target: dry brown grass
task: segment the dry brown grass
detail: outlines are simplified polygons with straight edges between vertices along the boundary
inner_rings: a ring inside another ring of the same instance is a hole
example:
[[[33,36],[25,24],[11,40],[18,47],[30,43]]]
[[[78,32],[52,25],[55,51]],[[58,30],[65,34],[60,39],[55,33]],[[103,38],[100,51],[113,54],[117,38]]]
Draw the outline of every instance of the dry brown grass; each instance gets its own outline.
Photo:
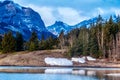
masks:
[[[35,51],[31,52],[27,51],[16,52],[7,54],[0,54],[0,65],[13,65],[28,66],[46,66],[45,61],[44,63],[44,59],[47,57],[51,57],[62,58],[65,56],[62,54],[62,50],[44,50],[40,51]]]

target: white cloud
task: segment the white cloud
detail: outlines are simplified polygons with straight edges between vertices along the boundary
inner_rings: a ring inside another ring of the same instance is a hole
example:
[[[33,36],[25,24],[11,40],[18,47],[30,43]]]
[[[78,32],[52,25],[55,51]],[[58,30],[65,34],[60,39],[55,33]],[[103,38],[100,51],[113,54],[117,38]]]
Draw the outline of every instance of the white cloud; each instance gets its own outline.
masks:
[[[27,5],[39,13],[43,20],[46,26],[53,24],[56,20],[55,16],[53,14],[54,9],[51,7],[41,6],[43,7],[36,6],[31,4]]]
[[[120,15],[120,9],[118,8],[113,7],[105,9],[104,7],[104,9],[99,7],[95,9],[89,14],[93,16],[91,17],[95,17],[99,15],[99,14],[103,16],[104,17],[108,18],[112,15]]]
[[[64,22],[70,25],[74,25],[80,22],[81,21],[86,20],[84,19],[88,19],[89,18],[81,15],[79,14],[83,13],[72,8],[66,7],[54,7],[42,6],[38,6],[31,4],[27,5],[36,11],[40,14],[46,26],[48,26],[54,24],[54,22],[59,20]]]
[[[14,1],[16,3],[21,4],[19,5],[25,6],[26,4],[27,3],[23,0],[11,0]]]
[[[99,8],[97,8],[98,12],[98,14],[99,14],[103,15],[105,11],[103,9]]]
[[[81,15],[79,14],[83,13],[72,8],[66,7],[68,8],[64,7],[59,7],[58,10],[59,16],[60,16],[62,21],[70,25],[74,25],[80,22],[81,21],[86,20],[84,19],[88,19],[89,18]]]
[[[112,10],[116,15],[120,15],[120,9],[118,8],[111,8],[111,12]]]
[[[97,8],[96,8],[89,14],[93,17],[95,17],[99,15],[103,15],[107,13],[107,12],[108,11],[103,9],[99,7]]]
[[[38,12],[41,16],[46,26],[48,26],[54,24],[54,22],[59,20],[64,22],[70,25],[74,25],[84,20],[98,16],[99,14],[106,17],[106,16],[109,17],[109,16],[114,14],[118,15],[119,14],[120,16],[120,9],[115,7],[103,8],[102,6],[96,7],[91,10],[91,9],[88,11],[85,10],[81,11],[81,9],[77,10],[76,8],[72,7],[64,7],[58,6],[60,7],[56,6],[58,7],[53,6],[55,7],[47,6],[42,6],[36,5],[33,3],[29,4],[31,3],[24,3],[27,1],[19,0],[14,0],[15,2],[21,4],[25,6],[30,7],[34,10]],[[89,0],[84,0],[83,3],[85,2],[92,3],[96,2],[96,0],[88,1]]]

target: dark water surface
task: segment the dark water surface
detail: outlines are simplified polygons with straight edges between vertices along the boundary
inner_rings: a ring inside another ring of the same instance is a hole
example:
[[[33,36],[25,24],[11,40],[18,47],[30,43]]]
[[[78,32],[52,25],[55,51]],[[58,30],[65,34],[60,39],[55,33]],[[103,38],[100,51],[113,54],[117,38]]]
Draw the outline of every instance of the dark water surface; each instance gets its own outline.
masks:
[[[6,66],[0,66],[0,80],[120,80],[120,68],[78,68],[80,67],[75,68],[69,67],[28,67]]]

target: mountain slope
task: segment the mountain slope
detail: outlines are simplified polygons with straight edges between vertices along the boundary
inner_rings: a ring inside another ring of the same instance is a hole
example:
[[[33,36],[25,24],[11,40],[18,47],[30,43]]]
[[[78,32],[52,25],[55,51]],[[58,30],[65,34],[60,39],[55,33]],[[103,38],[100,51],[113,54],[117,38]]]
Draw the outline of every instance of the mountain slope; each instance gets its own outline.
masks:
[[[96,17],[88,20],[85,20],[73,26],[75,28],[85,27],[89,27],[91,25],[89,24],[96,23],[97,22],[97,18]]]
[[[44,23],[41,18],[39,14],[30,8],[23,7],[17,4],[12,1],[6,0],[7,1],[0,2],[0,34],[3,34],[9,31],[12,31],[13,34],[17,33],[15,32],[19,32],[23,35],[24,39],[29,39],[32,31],[36,31],[38,35],[39,39],[40,39],[43,34],[45,38],[46,38],[50,36],[55,36],[47,30],[44,24]]]
[[[47,27],[48,30],[54,34],[58,36],[62,30],[63,30],[65,34],[66,34],[72,30],[73,29],[83,27],[89,27],[90,25],[91,24],[96,22],[97,20],[97,18],[91,18],[93,19],[85,20],[75,25],[71,26],[67,24],[60,21],[56,21],[53,25]]]
[[[68,25],[67,24],[60,21],[56,21],[53,25],[47,27],[48,30],[54,34],[58,36],[59,36],[60,32],[63,30],[66,35],[71,29],[72,31],[72,26]]]

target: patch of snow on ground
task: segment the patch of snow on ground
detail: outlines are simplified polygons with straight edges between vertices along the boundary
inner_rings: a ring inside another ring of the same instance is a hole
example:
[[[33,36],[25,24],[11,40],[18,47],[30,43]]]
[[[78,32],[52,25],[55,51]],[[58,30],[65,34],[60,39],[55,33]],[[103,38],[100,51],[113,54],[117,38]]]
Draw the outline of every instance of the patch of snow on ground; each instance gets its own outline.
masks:
[[[73,63],[74,62],[85,63],[86,62],[84,58],[72,58]]]
[[[54,58],[46,57],[48,58],[44,58],[46,59],[44,60],[46,64],[52,65],[65,66],[72,66],[73,65],[72,61],[65,58]]]
[[[45,73],[54,73],[52,74],[57,73],[72,73],[72,69],[47,69],[46,68]]]
[[[89,56],[87,56],[87,60],[90,61],[96,61],[96,59]]]

